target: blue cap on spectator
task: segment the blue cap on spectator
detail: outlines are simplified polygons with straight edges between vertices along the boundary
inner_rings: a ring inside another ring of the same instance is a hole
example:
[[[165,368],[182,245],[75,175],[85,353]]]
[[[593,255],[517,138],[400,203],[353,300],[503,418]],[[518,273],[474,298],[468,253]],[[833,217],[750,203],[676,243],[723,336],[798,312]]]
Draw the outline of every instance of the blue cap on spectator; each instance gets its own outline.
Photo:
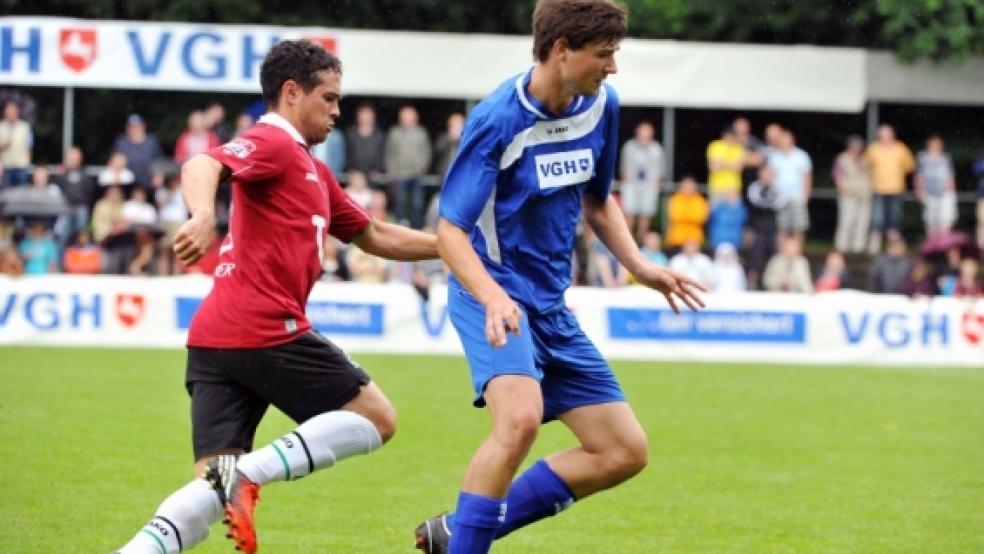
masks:
[[[127,125],[144,125],[144,120],[140,115],[136,113],[131,113],[127,119]]]

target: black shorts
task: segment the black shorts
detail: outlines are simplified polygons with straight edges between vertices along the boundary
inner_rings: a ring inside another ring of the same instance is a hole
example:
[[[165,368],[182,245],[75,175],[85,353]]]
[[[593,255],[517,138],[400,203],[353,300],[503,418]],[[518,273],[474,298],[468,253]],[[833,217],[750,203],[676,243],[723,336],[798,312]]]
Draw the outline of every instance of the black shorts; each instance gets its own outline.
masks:
[[[371,381],[369,375],[337,346],[312,330],[285,344],[268,348],[242,349],[188,348],[186,384],[191,400],[194,454],[197,459],[224,449],[251,450],[255,431],[268,406],[272,404],[296,422],[300,423],[322,413],[339,409],[358,395],[360,388]]]

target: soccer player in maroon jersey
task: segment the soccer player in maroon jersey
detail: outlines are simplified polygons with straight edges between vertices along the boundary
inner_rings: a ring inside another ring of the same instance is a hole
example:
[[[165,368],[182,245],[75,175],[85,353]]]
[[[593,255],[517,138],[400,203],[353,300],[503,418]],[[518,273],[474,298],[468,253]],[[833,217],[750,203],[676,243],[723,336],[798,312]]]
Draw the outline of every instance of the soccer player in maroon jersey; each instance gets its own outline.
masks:
[[[176,234],[174,248],[180,262],[193,265],[209,249],[215,224],[213,208],[218,182],[231,177],[233,194],[229,233],[222,243],[213,288],[195,315],[189,331],[186,385],[191,397],[194,455],[201,476],[167,498],[149,522],[119,553],[178,553],[206,539],[209,525],[224,515],[237,549],[250,553],[257,551],[253,514],[260,486],[273,481],[297,479],[353,455],[369,453],[387,441],[395,431],[395,411],[381,390],[355,362],[329,340],[315,332],[305,316],[306,300],[321,271],[324,240],[329,233],[372,254],[391,259],[414,260],[437,257],[435,236],[372,219],[344,193],[326,166],[311,156],[309,146],[324,141],[339,115],[341,68],[339,60],[319,46],[304,40],[281,42],[272,48],[261,66],[261,86],[269,110],[254,128],[233,141],[189,160],[182,168],[182,191],[191,216]],[[270,403],[300,424],[293,432],[254,452],[251,447],[256,427]]]

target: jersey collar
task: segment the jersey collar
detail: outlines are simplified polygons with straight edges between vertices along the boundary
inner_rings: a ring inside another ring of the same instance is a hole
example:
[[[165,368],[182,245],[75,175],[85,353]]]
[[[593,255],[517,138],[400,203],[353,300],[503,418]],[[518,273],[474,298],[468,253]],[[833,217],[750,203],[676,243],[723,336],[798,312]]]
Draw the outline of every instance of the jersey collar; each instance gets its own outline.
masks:
[[[535,98],[527,93],[527,88],[531,80],[533,68],[532,67],[527,71],[519,75],[515,82],[515,86],[518,98],[523,107],[534,115],[541,119],[555,119],[559,116],[548,116],[546,108]],[[583,95],[578,95],[567,109],[558,117],[567,117],[577,112],[582,106],[584,99]]]
[[[269,112],[262,115],[258,121],[258,123],[268,124],[279,128],[285,131],[294,140],[303,146],[307,147],[307,143],[294,126],[279,114],[273,112]]]

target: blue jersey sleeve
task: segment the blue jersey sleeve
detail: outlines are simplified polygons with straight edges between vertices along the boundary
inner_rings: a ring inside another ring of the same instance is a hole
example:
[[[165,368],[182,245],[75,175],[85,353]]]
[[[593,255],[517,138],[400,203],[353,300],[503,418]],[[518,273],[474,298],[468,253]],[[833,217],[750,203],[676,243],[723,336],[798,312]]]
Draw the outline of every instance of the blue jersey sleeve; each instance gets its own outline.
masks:
[[[455,158],[450,166],[441,192],[439,210],[440,216],[467,232],[471,232],[496,184],[499,172],[499,161],[503,150],[498,133],[485,117],[477,117],[468,121],[463,131],[460,145]]]
[[[596,162],[594,176],[588,184],[587,191],[599,200],[604,201],[609,194],[611,183],[615,174],[618,146],[619,128],[618,124],[619,116],[619,100],[614,88],[606,86],[607,100],[604,119],[604,141],[600,155]]]

